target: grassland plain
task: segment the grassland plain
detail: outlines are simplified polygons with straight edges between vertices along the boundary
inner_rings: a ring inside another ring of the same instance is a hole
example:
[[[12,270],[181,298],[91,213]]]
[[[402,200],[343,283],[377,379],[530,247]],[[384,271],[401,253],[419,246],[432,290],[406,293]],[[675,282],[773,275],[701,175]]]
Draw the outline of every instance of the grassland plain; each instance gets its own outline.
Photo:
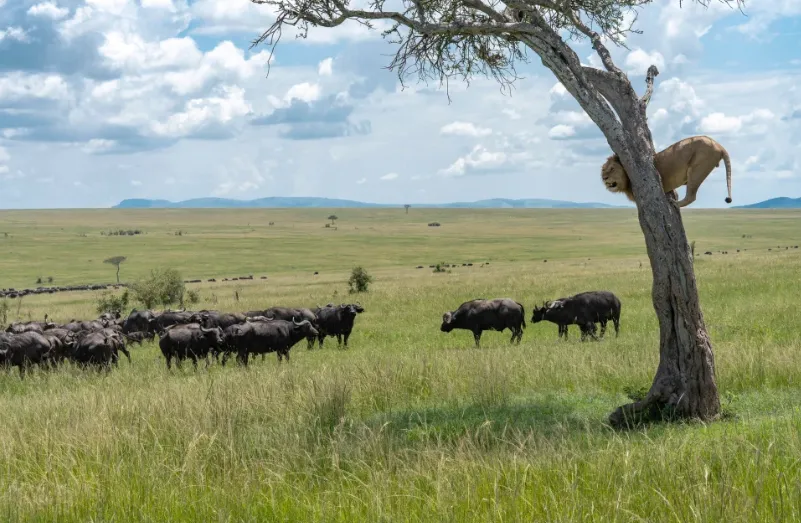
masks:
[[[683,211],[687,228],[700,254],[695,261],[702,304],[712,339],[726,419],[712,424],[675,424],[618,434],[604,426],[606,414],[627,399],[624,391],[649,386],[658,360],[658,331],[650,300],[651,274],[634,210],[495,211],[396,210],[78,211],[2,212],[0,216],[0,287],[31,286],[36,277],[54,275],[57,284],[110,281],[114,270],[100,263],[104,257],[126,255],[122,279],[132,279],[159,265],[177,266],[187,278],[268,274],[270,279],[189,285],[200,292],[199,308],[235,310],[358,300],[364,305],[348,350],[339,350],[330,338],[321,350],[295,346],[290,363],[279,364],[273,355],[244,369],[233,366],[167,371],[156,344],[133,348],[133,361],[105,374],[66,368],[20,380],[15,373],[0,374],[0,519],[17,521],[797,521],[801,516],[801,381],[799,289],[801,282],[801,249],[783,249],[800,243],[799,211]],[[556,325],[529,323],[520,346],[508,345],[509,334],[486,333],[478,350],[468,332],[439,333],[441,314],[474,297],[512,296],[530,309],[542,300],[597,287],[613,290],[623,301],[621,336],[580,344],[575,327],[568,342],[558,342]],[[95,292],[32,296],[10,302],[12,318],[41,318],[46,311],[56,320],[94,317]],[[347,297],[345,282],[349,268],[359,262],[377,278],[369,293]],[[138,227],[147,233],[136,237],[100,237],[99,230]],[[478,264],[437,275],[426,267],[438,261]],[[337,231],[322,227],[330,213],[338,214]]]

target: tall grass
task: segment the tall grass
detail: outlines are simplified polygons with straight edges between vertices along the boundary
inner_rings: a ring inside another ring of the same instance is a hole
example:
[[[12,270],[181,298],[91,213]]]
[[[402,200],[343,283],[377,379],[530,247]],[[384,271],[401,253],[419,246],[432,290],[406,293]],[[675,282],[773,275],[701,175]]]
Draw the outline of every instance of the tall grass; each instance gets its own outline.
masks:
[[[243,368],[233,365],[168,371],[155,343],[133,348],[132,359],[107,374],[65,367],[53,372],[35,371],[23,381],[14,373],[0,374],[0,520],[20,521],[796,521],[801,513],[801,477],[797,461],[801,451],[801,364],[797,289],[801,279],[799,251],[749,251],[734,255],[698,256],[695,262],[704,313],[711,334],[726,418],[718,423],[661,425],[626,433],[614,432],[605,425],[606,414],[628,400],[625,391],[649,386],[658,362],[658,333],[650,298],[650,272],[638,259],[604,247],[619,230],[624,244],[637,241],[624,227],[588,239],[586,256],[560,259],[561,246],[543,250],[536,258],[512,260],[516,239],[500,244],[490,266],[457,267],[443,275],[399,263],[373,269],[367,261],[387,256],[382,244],[346,242],[305,262],[312,265],[355,249],[376,281],[359,299],[367,312],[358,316],[347,351],[329,337],[323,349],[307,350],[304,341],[292,348],[291,363],[279,363],[272,354]],[[475,349],[470,331],[439,332],[442,313],[473,297],[511,296],[525,304],[529,321],[532,306],[542,300],[593,288],[612,289],[623,302],[620,338],[611,329],[600,343],[580,343],[575,329],[569,341],[558,341],[555,324],[528,324],[520,346],[509,345],[509,333],[484,333],[481,349]],[[347,301],[347,267],[312,276],[287,272],[262,280],[196,285],[201,301],[196,307],[234,310]],[[25,297],[20,314],[61,320],[94,317],[93,292]],[[542,230],[561,223],[561,214],[536,221]],[[696,223],[696,229],[712,228],[718,218],[713,215]],[[762,236],[782,235],[769,222]],[[196,254],[207,244],[191,244]],[[340,232],[346,218],[338,211]],[[487,256],[479,247],[473,259]]]

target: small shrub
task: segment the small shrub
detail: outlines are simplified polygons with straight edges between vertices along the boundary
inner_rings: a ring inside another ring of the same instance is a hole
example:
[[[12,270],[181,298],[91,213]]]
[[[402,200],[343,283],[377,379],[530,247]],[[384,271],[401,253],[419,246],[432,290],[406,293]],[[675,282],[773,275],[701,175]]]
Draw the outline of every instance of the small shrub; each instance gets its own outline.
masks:
[[[438,262],[433,270],[434,273],[443,273],[447,271],[443,268],[443,264]]]
[[[36,281],[36,284],[42,284],[42,277],[38,277]]]
[[[351,275],[348,281],[349,291],[351,293],[367,292],[369,286],[373,281],[373,277],[366,272],[361,266],[358,266],[353,268]]]
[[[129,291],[126,289],[121,295],[117,296],[110,293],[103,293],[98,300],[96,309],[99,314],[109,313],[117,315],[121,315],[124,311],[128,310],[128,307],[130,299]]]
[[[47,281],[48,283],[52,284],[54,280],[55,279],[51,276],[48,276]]]
[[[187,304],[194,305],[200,302],[200,297],[198,291],[194,290],[188,290],[186,294],[186,296],[185,300]]]
[[[158,304],[166,307],[172,304],[183,304],[185,288],[182,277],[176,269],[169,268],[167,269],[152,269],[149,277],[133,283],[130,287],[136,300],[142,304],[147,308],[151,308]]]
[[[4,299],[0,302],[0,325],[6,325],[8,321],[8,314],[10,310],[10,306],[8,300]]]

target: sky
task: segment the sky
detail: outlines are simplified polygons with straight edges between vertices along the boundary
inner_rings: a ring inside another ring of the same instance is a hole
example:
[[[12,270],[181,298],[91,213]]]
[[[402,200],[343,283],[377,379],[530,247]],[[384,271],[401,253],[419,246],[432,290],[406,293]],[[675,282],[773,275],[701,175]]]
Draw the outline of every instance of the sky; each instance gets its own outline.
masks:
[[[411,79],[402,87],[395,72],[386,69],[396,48],[379,34],[354,23],[334,29],[311,29],[306,40],[286,34],[271,57],[268,47],[249,45],[275,19],[269,8],[243,0],[0,0],[0,208],[64,208],[109,207],[128,197],[179,200],[202,197],[250,199],[272,196],[315,196],[383,203],[439,203],[494,198],[540,198],[628,205],[625,196],[607,192],[600,178],[600,166],[611,151],[602,135],[546,68],[534,59],[518,68],[521,77],[507,93],[488,78],[450,84],[448,94],[437,82],[426,84]],[[658,0],[640,10],[633,35],[612,56],[642,94],[645,70],[652,62],[661,70],[647,114],[658,150],[690,135],[707,134],[724,145],[732,157],[734,206],[780,196],[801,197],[801,3],[797,0],[749,0],[744,13],[713,1],[706,9],[684,0]],[[704,183],[693,207],[725,207],[725,173],[722,163]],[[585,65],[600,65],[591,48],[585,42],[574,47]]]

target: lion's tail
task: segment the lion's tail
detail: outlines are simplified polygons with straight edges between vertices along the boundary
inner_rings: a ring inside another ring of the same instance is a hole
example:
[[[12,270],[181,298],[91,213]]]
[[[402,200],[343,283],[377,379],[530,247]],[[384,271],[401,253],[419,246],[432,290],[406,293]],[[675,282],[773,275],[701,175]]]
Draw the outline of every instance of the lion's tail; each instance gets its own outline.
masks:
[[[731,165],[730,158],[728,152],[724,149],[722,152],[722,157],[726,171],[726,178],[727,184],[728,196],[725,200],[729,205],[732,201],[731,184]]]

